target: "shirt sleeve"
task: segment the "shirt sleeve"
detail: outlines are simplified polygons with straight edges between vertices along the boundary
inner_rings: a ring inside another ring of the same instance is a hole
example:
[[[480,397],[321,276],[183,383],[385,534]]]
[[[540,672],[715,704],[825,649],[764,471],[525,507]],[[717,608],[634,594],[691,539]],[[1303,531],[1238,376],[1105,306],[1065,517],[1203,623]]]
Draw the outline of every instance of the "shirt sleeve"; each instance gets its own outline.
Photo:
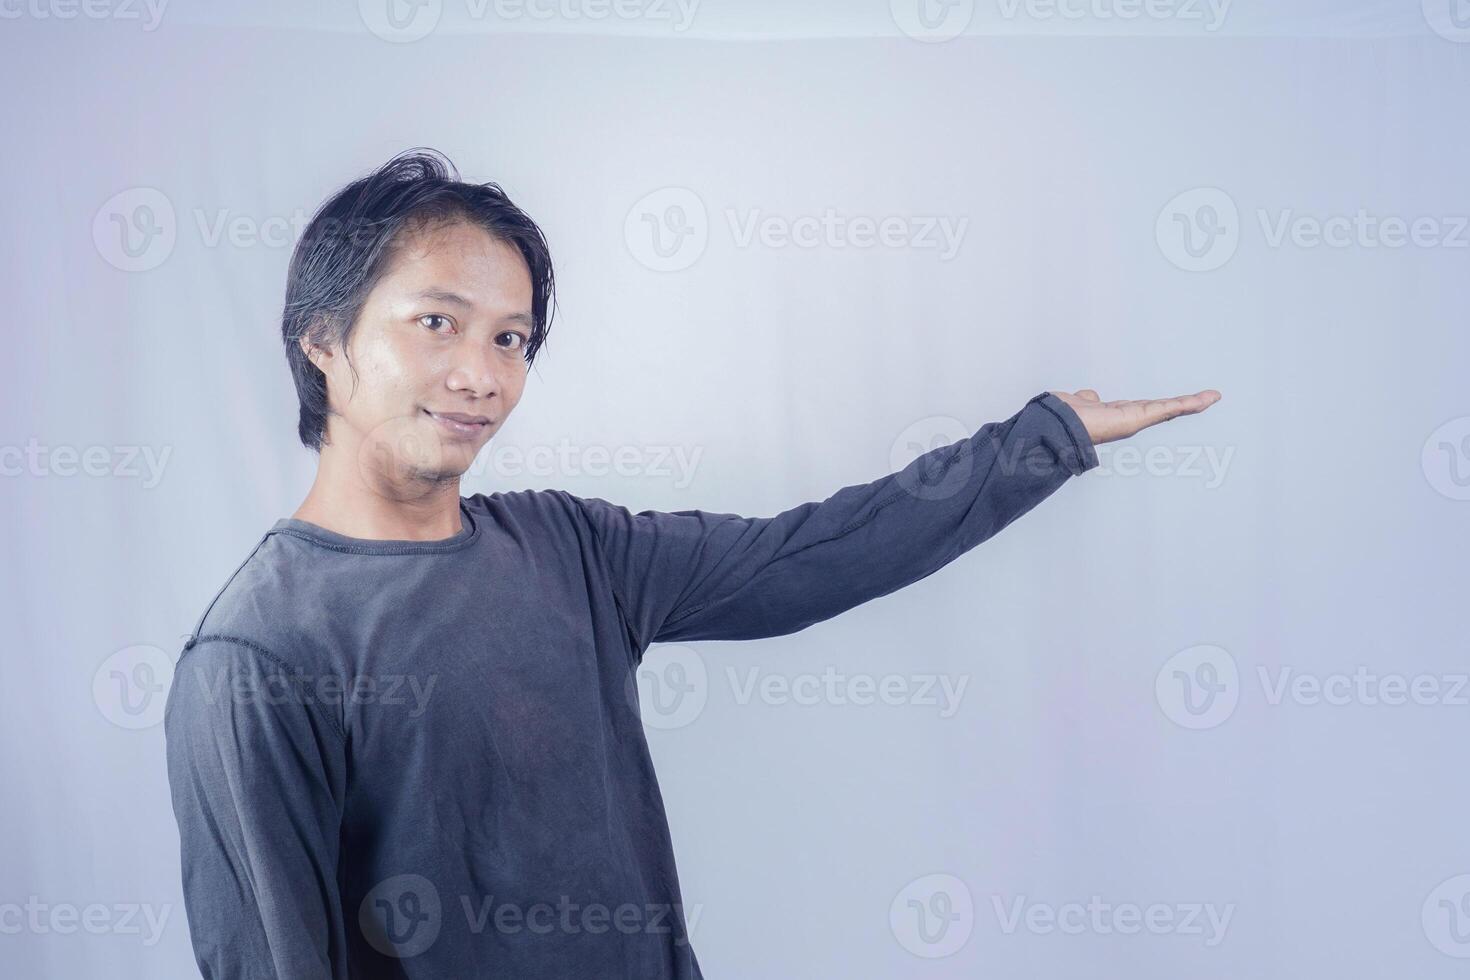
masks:
[[[928,576],[999,531],[1054,492],[1065,480],[1099,465],[1094,445],[1078,415],[1057,396],[1043,391],[1005,421],[987,423],[969,437],[921,454],[903,469],[870,483],[845,487],[822,502],[808,502],[767,519],[693,510],[637,513],[599,498],[570,497],[594,529],[618,603],[635,643],[637,660],[652,642],[755,639],[793,633]]]
[[[187,646],[176,668],[165,709],[166,756],[172,803],[180,834],[184,899],[195,957],[204,980],[251,980],[269,978],[346,980],[344,929],[337,878],[339,835],[345,787],[345,743],[336,723],[320,704],[313,704],[301,676],[249,641],[202,636]]]

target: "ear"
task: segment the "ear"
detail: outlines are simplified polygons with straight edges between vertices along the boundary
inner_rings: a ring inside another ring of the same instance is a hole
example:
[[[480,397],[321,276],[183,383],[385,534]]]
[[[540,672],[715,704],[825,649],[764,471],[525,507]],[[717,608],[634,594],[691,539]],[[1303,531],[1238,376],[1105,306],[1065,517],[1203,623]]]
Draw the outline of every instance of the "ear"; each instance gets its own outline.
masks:
[[[325,373],[326,367],[332,356],[332,352],[315,344],[311,343],[307,337],[304,336],[298,340],[298,344],[303,353],[312,364]]]

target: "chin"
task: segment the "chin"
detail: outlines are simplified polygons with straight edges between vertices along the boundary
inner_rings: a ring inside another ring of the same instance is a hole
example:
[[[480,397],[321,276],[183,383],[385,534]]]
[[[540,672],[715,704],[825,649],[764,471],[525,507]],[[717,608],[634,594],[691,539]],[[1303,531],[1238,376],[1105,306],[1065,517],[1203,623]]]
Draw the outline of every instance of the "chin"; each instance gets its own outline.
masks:
[[[407,486],[417,483],[439,483],[458,479],[470,470],[479,452],[489,440],[491,432],[472,436],[458,436],[447,432],[432,418],[425,414],[419,419],[397,415],[373,428],[358,450],[358,464],[366,477],[375,483],[386,480],[389,485]],[[495,429],[493,422],[486,430]]]

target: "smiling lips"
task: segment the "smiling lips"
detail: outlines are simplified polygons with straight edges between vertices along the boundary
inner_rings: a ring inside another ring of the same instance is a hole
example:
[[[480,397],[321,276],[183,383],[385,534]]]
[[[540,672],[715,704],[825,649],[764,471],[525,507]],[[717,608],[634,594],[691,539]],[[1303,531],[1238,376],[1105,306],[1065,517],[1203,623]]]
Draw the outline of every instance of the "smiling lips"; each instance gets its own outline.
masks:
[[[492,421],[484,416],[450,412],[438,413],[425,409],[426,414],[435,420],[444,431],[457,436],[475,436],[486,430]]]

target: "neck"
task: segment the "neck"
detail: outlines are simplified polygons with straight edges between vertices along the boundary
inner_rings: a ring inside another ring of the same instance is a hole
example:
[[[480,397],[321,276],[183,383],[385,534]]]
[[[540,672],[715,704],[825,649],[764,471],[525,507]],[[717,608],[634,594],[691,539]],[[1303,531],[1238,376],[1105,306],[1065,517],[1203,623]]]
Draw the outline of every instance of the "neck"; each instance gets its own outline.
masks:
[[[452,537],[462,530],[459,474],[433,480],[420,475],[398,480],[365,464],[363,455],[352,445],[340,442],[324,444],[312,488],[292,516],[346,536],[374,540],[434,541]]]

